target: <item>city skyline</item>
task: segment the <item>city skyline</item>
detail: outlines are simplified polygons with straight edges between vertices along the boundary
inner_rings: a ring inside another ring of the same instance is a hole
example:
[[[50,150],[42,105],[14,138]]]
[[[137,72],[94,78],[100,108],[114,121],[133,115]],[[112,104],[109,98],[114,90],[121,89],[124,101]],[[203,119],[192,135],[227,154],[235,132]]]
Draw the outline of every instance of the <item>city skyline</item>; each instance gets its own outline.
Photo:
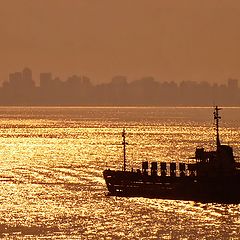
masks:
[[[130,79],[128,76],[119,74],[120,75],[114,75],[109,79],[105,79],[106,81],[99,83],[98,83],[89,77],[83,74],[79,74],[74,73],[68,76],[65,77],[67,78],[62,78],[58,76],[50,71],[46,72],[46,71],[41,72],[38,74],[34,74],[34,73],[31,68],[25,66],[25,67],[20,70],[13,72],[8,73],[8,79],[4,81],[0,79],[0,86],[1,86],[9,82],[9,83],[14,82],[18,82],[21,86],[20,82],[24,83],[28,83],[37,87],[41,86],[41,80],[43,80],[42,84],[47,81],[56,80],[62,82],[66,82],[72,79],[81,79],[79,78],[87,79],[93,85],[98,86],[96,85],[108,84],[119,79],[125,79],[126,82],[129,83],[136,81],[138,81],[144,79],[152,79],[157,82],[162,83],[174,83],[177,85],[181,85],[183,82],[206,83],[210,85],[222,86],[226,85],[226,81],[231,82],[230,86],[232,82],[235,82],[234,87],[238,88],[238,79],[236,78],[229,77],[223,82],[217,83],[219,82],[209,82],[206,80],[196,81],[193,79],[187,79],[177,82],[179,81],[169,81],[166,79],[157,79],[152,76],[153,75],[143,76],[136,78]]]
[[[40,73],[39,78],[39,86],[33,79],[32,72],[30,68],[25,68],[21,71],[10,73],[8,81],[4,81],[2,87],[0,87],[0,105],[60,105],[97,106],[95,105],[104,106],[210,106],[216,103],[226,106],[240,106],[240,91],[238,83],[238,79],[229,78],[225,84],[210,83],[206,81],[197,82],[195,81],[183,81],[179,83],[172,81],[159,81],[151,77],[145,77],[128,82],[127,76],[114,76],[110,82],[95,84],[86,76],[81,76],[73,75],[64,80],[54,76],[51,72]]]

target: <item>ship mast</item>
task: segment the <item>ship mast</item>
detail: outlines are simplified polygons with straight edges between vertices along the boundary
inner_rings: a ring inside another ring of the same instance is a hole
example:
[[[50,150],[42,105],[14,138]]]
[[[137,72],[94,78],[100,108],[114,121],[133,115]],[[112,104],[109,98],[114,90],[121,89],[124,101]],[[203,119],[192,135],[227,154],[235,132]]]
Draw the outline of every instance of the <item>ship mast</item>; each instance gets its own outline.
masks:
[[[219,110],[220,110],[222,109],[217,107],[219,106],[216,106],[214,112],[214,117],[216,129],[216,140],[217,150],[218,150],[221,144],[220,142],[219,133],[219,121],[221,118],[219,115]]]
[[[126,171],[126,147],[127,143],[125,137],[126,139],[126,134],[125,129],[124,127],[122,134],[123,140],[122,145],[123,143],[123,171]]]

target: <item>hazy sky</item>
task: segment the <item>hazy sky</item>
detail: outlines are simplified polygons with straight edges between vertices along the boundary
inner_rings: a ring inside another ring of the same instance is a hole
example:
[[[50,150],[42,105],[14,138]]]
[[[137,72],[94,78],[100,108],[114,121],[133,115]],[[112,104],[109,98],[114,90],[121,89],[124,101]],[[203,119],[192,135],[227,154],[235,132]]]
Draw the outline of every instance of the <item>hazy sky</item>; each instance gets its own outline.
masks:
[[[234,0],[102,0],[0,0],[0,80],[7,80],[9,72],[18,71],[27,66],[33,70],[35,79],[41,71],[50,71],[63,79],[67,76],[73,74],[85,74],[95,81],[109,81],[115,74],[128,75],[130,80],[150,75],[160,80],[194,80],[198,81],[205,80],[213,82],[224,82],[228,77],[240,78],[240,0]]]

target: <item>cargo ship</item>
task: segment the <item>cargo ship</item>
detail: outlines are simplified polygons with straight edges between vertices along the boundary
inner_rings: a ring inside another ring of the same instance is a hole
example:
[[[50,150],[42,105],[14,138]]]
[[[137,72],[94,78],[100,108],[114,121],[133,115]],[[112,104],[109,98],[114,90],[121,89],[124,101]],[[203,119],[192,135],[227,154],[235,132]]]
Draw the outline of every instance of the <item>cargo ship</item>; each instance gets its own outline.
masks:
[[[105,180],[109,195],[132,197],[142,197],[168,199],[181,200],[189,200],[205,202],[240,203],[240,165],[234,158],[232,146],[221,144],[219,134],[219,121],[221,118],[219,114],[220,109],[217,105],[214,109],[214,120],[216,132],[216,149],[213,151],[207,151],[203,148],[196,148],[192,163],[187,164],[183,162],[173,162],[169,163],[165,162],[153,162],[149,163],[146,161],[142,162],[142,169],[138,169],[130,171],[126,169],[126,132],[124,128],[122,135],[123,141],[123,170],[113,170],[107,169],[103,171],[103,176]]]

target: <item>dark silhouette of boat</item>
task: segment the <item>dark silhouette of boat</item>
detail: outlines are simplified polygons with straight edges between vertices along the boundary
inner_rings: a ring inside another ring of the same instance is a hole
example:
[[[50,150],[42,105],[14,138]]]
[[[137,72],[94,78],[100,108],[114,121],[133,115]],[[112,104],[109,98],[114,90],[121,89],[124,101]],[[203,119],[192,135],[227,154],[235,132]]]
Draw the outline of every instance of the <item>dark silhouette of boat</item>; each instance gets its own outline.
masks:
[[[136,196],[169,199],[190,200],[206,202],[240,203],[240,165],[235,160],[232,147],[220,143],[219,132],[219,122],[220,118],[219,113],[220,108],[216,106],[214,110],[214,118],[216,130],[216,150],[212,151],[205,151],[204,148],[196,148],[194,162],[189,164],[174,162],[169,163],[163,162],[160,163],[160,167],[158,170],[158,163],[153,161],[150,165],[147,161],[142,162],[142,169],[126,171],[126,134],[124,129],[122,134],[123,140],[123,170],[113,170],[107,169],[102,172],[110,195],[123,196]]]

